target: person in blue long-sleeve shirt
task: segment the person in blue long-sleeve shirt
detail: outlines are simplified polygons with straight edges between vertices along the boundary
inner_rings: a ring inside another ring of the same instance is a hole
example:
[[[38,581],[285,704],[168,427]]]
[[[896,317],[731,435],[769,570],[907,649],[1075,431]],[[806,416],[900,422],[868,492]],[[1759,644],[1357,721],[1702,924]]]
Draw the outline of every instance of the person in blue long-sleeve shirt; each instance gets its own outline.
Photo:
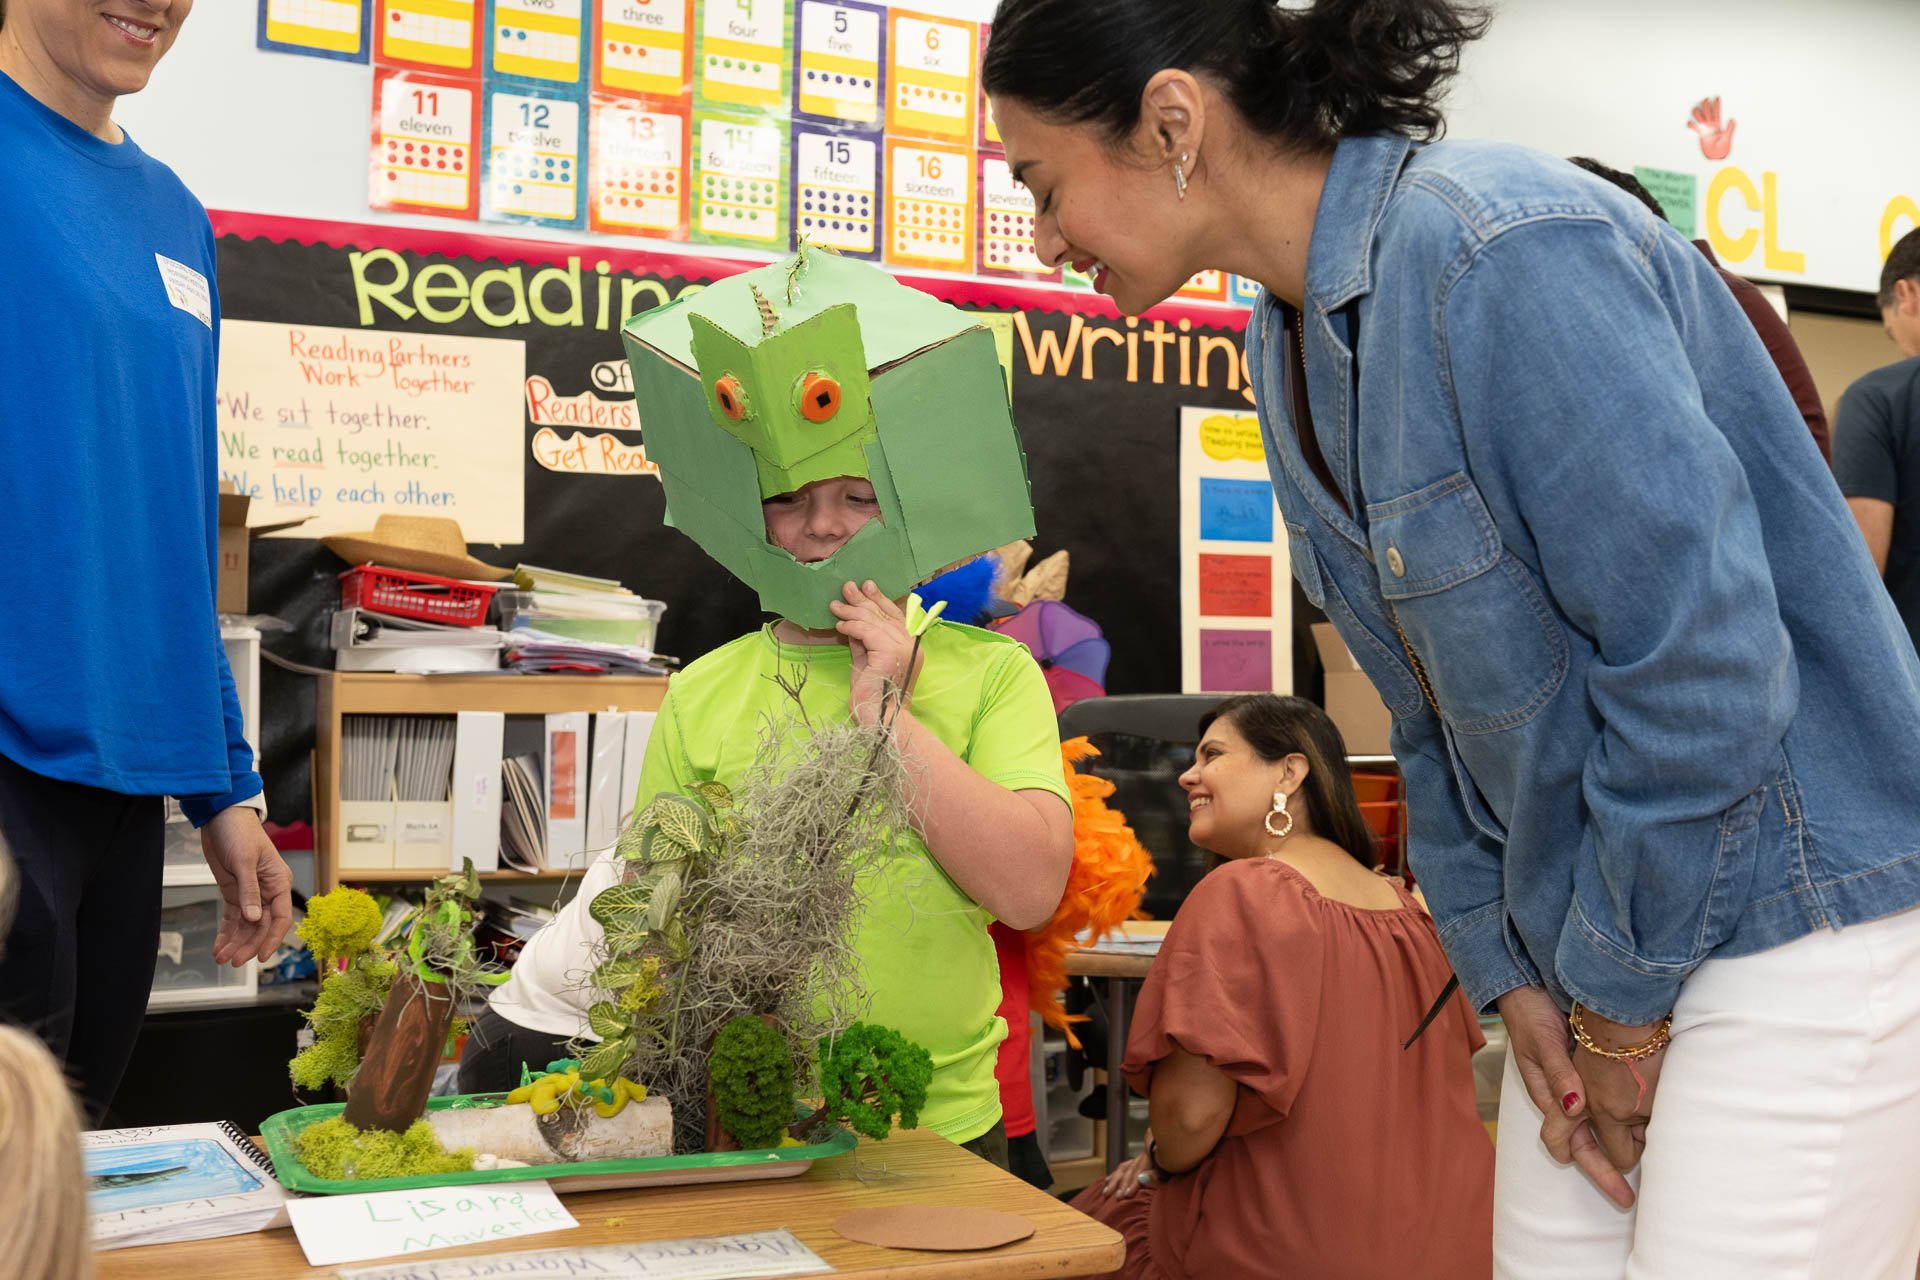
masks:
[[[17,914],[0,957],[0,1016],[31,1028],[63,1057],[95,1122],[106,1113],[131,1054],[153,976],[161,902],[164,796],[175,796],[196,827],[224,900],[213,959],[237,965],[272,954],[290,920],[289,872],[262,830],[261,790],[214,612],[217,524],[214,406],[219,320],[212,233],[205,211],[170,169],[147,155],[111,119],[117,97],[141,89],[192,9],[191,0],[0,0],[0,154],[8,158],[0,203],[8,250],[0,260],[0,559],[12,568],[16,604],[0,654],[0,831],[21,872]]]

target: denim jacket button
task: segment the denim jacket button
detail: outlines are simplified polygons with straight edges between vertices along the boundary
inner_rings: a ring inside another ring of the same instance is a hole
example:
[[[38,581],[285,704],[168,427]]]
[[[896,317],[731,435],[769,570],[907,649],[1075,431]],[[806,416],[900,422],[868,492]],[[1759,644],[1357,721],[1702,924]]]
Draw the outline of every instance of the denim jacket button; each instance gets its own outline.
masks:
[[[1387,566],[1396,577],[1405,577],[1405,566],[1403,558],[1398,548],[1390,544],[1386,553]]]

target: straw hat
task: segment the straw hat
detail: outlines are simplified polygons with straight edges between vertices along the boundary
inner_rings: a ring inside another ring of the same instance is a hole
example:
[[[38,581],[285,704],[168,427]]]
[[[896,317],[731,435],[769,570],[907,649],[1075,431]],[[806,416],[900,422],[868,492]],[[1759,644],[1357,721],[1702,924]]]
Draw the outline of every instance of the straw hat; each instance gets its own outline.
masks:
[[[380,515],[373,530],[332,535],[321,538],[322,544],[346,561],[356,565],[371,562],[385,567],[455,578],[497,580],[511,577],[512,570],[478,561],[466,553],[467,542],[457,521],[445,517]]]

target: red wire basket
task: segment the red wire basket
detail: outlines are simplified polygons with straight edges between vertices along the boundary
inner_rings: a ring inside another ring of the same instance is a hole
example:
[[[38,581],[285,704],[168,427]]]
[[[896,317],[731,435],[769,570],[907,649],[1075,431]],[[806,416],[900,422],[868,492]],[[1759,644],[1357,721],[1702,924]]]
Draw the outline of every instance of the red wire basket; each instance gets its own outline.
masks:
[[[491,598],[499,588],[491,585],[480,585],[423,573],[397,570],[370,564],[358,566],[340,574],[342,609],[362,608],[396,616],[449,625],[478,626],[484,622]]]

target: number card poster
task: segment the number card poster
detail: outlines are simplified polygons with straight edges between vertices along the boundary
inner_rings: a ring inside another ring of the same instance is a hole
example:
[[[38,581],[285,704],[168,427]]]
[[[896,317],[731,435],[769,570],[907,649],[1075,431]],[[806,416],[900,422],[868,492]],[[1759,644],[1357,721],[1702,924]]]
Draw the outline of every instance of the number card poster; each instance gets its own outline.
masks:
[[[680,241],[687,237],[687,173],[690,112],[684,103],[641,101],[597,95],[592,101],[592,122],[589,133],[594,153],[591,183],[590,223],[594,231],[635,234]]]
[[[784,115],[788,112],[787,78],[791,16],[790,0],[708,0],[701,6],[695,60],[695,99],[699,105],[741,108]]]
[[[371,0],[259,0],[256,40],[259,49],[361,63],[368,62]]]
[[[476,150],[481,115],[478,83],[377,66],[374,71],[369,207],[473,220],[477,213],[479,164]]]
[[[696,110],[692,121],[696,162],[692,236],[701,241],[738,244],[775,252],[783,252],[789,244],[784,190],[788,165],[788,134],[785,125],[753,116]]]
[[[796,12],[795,114],[868,132],[879,130],[882,122],[882,107],[885,13],[878,5],[800,0]]]
[[[970,144],[974,142],[974,119],[977,25],[895,9],[890,11],[887,133]]]
[[[476,79],[481,73],[482,0],[378,0],[375,25],[375,61],[383,64]]]
[[[793,136],[792,185],[794,189],[792,216],[795,242],[807,242],[831,248],[847,256],[875,259],[880,255],[880,205],[882,197],[879,138],[797,124]]]
[[[598,92],[639,94],[664,98],[683,98],[691,83],[691,50],[694,0],[599,0],[599,26],[594,45],[593,87]]]
[[[529,86],[510,85],[487,90],[485,116],[487,145],[483,163],[483,218],[578,229],[585,225],[584,201],[585,113],[579,99]]]
[[[1180,412],[1182,690],[1195,693],[1290,692],[1292,688],[1291,584],[1287,545],[1267,471],[1258,419],[1253,414],[1186,406]]]
[[[562,88],[577,88],[585,82],[588,25],[587,0],[488,0],[487,35],[487,74]]]
[[[886,141],[885,172],[887,187],[885,262],[889,265],[938,269],[966,273],[973,269],[975,235],[973,162],[975,154],[971,147],[950,147],[888,137]]]

